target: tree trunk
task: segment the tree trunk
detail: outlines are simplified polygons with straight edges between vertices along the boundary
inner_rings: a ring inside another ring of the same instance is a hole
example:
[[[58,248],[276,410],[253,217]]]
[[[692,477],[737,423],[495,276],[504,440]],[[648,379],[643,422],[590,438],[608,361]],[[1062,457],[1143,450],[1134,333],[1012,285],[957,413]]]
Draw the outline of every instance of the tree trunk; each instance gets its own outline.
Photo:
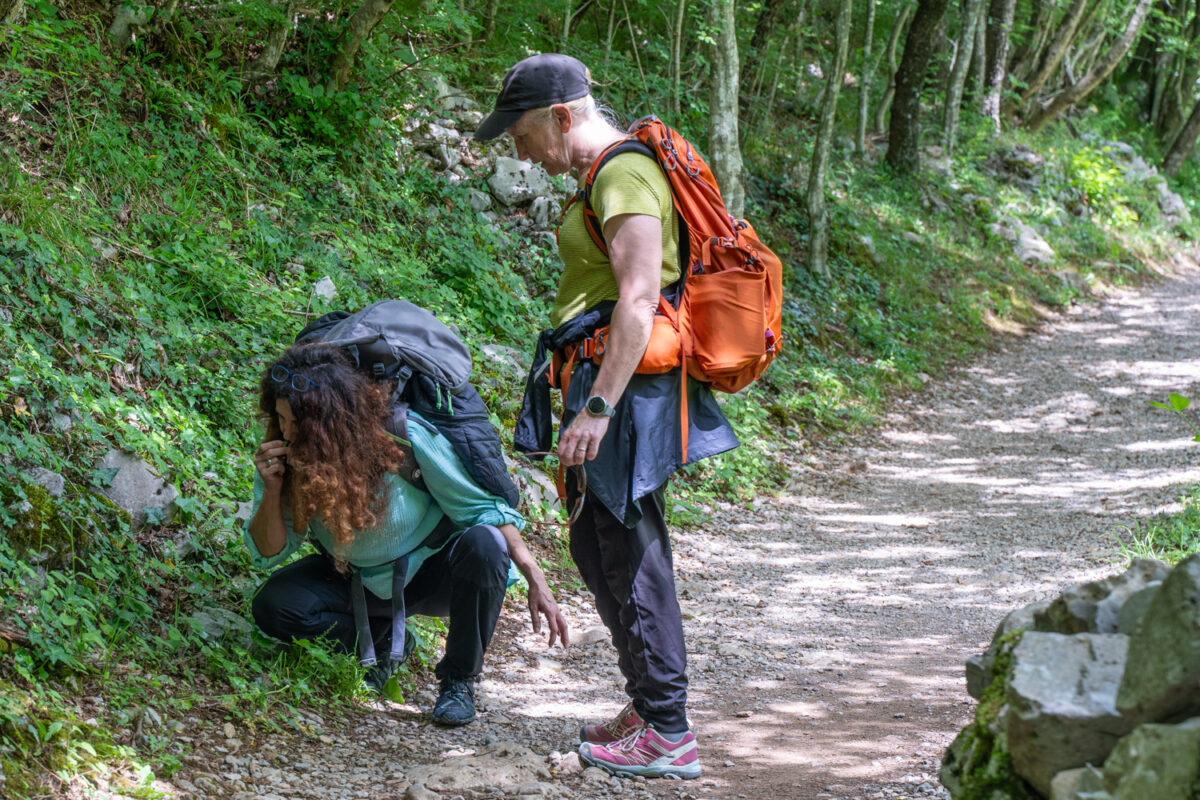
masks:
[[[779,83],[778,76],[782,66],[784,56],[790,46],[791,32],[785,35],[785,36],[780,48],[778,56],[776,60],[772,78],[771,87],[765,107],[769,112],[775,108],[775,102]]]
[[[784,35],[779,46],[775,51],[769,67],[765,64],[758,72],[759,78],[754,90],[754,97],[745,115],[748,127],[754,127],[763,116],[771,113],[774,107],[774,102],[779,82],[778,78],[785,53],[791,44],[791,33],[789,29]],[[769,80],[770,87],[767,102],[763,102],[763,85]],[[746,95],[743,84],[741,96],[744,103]]]
[[[1035,62],[1038,54],[1044,46],[1050,31],[1050,23],[1053,17],[1055,4],[1049,0],[1032,0],[1028,24],[1018,32],[1018,25],[1013,27],[1021,43],[1011,51],[1008,72],[1010,76],[1024,78],[1032,68],[1029,62]]]
[[[354,61],[362,44],[388,12],[395,0],[366,0],[351,17],[339,41],[336,52],[331,64],[330,78],[326,86],[327,92],[341,91],[348,84],[353,68]]]
[[[1152,81],[1153,89],[1150,107],[1150,119],[1161,141],[1169,141],[1181,123],[1192,84],[1184,82],[1184,76],[1195,56],[1195,47],[1200,44],[1200,36],[1190,35],[1189,27],[1200,25],[1200,10],[1192,7],[1197,4],[1185,0],[1176,3],[1169,23],[1159,25],[1160,35],[1155,37],[1154,75]],[[1193,43],[1193,54],[1181,53],[1178,48],[1165,48],[1166,39],[1172,35]],[[1184,86],[1189,87],[1185,97]],[[1189,26],[1189,10],[1192,18]]]
[[[804,21],[808,8],[807,0],[802,0],[796,20],[793,24],[797,32],[794,53],[794,60],[797,75],[794,104],[798,114],[803,105],[803,101],[805,85],[805,76],[807,69],[805,62],[809,52],[805,46],[806,40],[804,35]]]
[[[976,28],[979,21],[982,0],[964,0],[962,21],[955,60],[946,91],[946,102],[944,114],[943,146],[948,154],[953,151],[966,81],[974,50],[976,35]]]
[[[572,17],[573,4],[573,0],[564,0],[564,4],[563,19],[561,29],[559,45],[559,52],[566,52],[570,33],[570,25]]]
[[[1163,170],[1168,176],[1174,177],[1193,150],[1200,136],[1200,100],[1199,98],[1189,118],[1175,138],[1168,150],[1162,162]]]
[[[826,76],[827,85],[822,106],[817,138],[814,147],[807,190],[807,205],[810,227],[808,254],[808,270],[828,283],[830,276],[827,260],[830,231],[824,187],[835,123],[839,90],[844,78],[849,42],[852,0],[841,0],[835,25],[836,48],[833,61]]]
[[[875,114],[875,131],[881,132],[886,129],[885,121],[895,94],[896,82],[896,74],[898,69],[897,58],[898,44],[905,30],[906,25],[915,7],[911,4],[906,4],[901,9],[892,27],[886,52],[888,65],[889,82]]]
[[[1111,14],[1122,14],[1121,6],[1127,0],[1101,0],[1094,8],[1090,9],[1080,28],[1082,44],[1078,44],[1066,57],[1064,73],[1065,81],[1057,88],[1060,90],[1078,82],[1078,76],[1088,73],[1100,57],[1111,37],[1110,32],[1113,17],[1109,13],[1111,6],[1117,3]]]
[[[25,0],[0,0],[0,24],[6,24],[19,25],[24,23],[26,11]]]
[[[1161,141],[1171,141],[1176,136],[1179,129],[1184,123],[1183,118],[1184,110],[1191,99],[1190,87],[1196,86],[1200,80],[1200,56],[1193,56],[1184,62],[1174,89],[1176,94],[1172,102],[1173,108],[1178,117],[1173,124],[1163,129],[1161,137]],[[1194,51],[1200,52],[1200,8],[1198,8],[1195,20],[1195,32],[1187,39],[1192,43]]]
[[[681,56],[686,7],[686,0],[678,0],[674,25],[674,34],[672,42],[672,95],[671,102],[672,110],[678,125],[678,119],[681,114]],[[615,7],[615,2],[611,4]]]
[[[975,29],[975,39],[970,72],[968,76],[968,84],[971,88],[974,101],[980,104],[980,111],[982,115],[982,105],[985,92],[987,65],[986,27],[988,4],[981,1]]]
[[[712,168],[728,210],[735,217],[743,217],[745,195],[742,175],[743,163],[739,148],[738,111],[739,73],[734,0],[712,0],[710,23],[714,36],[712,51],[709,148]]]
[[[876,7],[875,0],[868,0],[867,17],[864,32],[861,67],[858,97],[858,113],[855,140],[856,151],[861,158],[865,153],[865,138],[868,115],[868,109],[871,86],[873,78],[873,65],[871,61]]]
[[[637,34],[633,24],[626,0],[622,0],[622,6],[624,13],[630,36],[631,48],[635,57],[635,61],[643,87],[644,94],[643,97],[648,99],[650,96],[650,92],[645,72],[640,59]],[[736,38],[734,42],[736,48]]]
[[[996,133],[1000,133],[1001,125],[1000,115],[1001,97],[1007,73],[1007,65],[1010,35],[1016,8],[1016,0],[991,0],[988,16],[986,41],[987,47],[987,61],[986,82],[982,110],[984,116],[992,121]]]
[[[605,44],[604,54],[602,62],[605,74],[606,74],[611,56],[613,44],[617,27],[616,16],[617,3],[613,0],[609,6],[609,14]]]
[[[920,99],[927,69],[938,27],[950,0],[919,0],[912,24],[906,40],[903,56],[896,74],[894,106],[889,129],[889,144],[886,161],[897,173],[915,172],[919,165],[920,111]]]
[[[784,0],[766,0],[755,24],[755,28],[748,47],[740,73],[740,84],[744,87],[762,83],[766,63],[764,57],[771,35],[775,27],[779,13],[784,4]]]
[[[1120,38],[1110,49],[1087,73],[1057,96],[1047,105],[1035,112],[1027,123],[1027,127],[1033,132],[1038,132],[1049,122],[1089,94],[1109,76],[1130,49],[1141,29],[1151,5],[1151,0],[1139,0]]]
[[[296,10],[296,0],[289,0],[284,10],[283,19],[276,22],[272,27],[260,55],[244,69],[242,77],[243,86],[252,87],[262,83],[273,77],[286,46],[289,33],[292,29]]]
[[[487,0],[484,15],[484,22],[483,41],[485,44],[491,40],[495,33],[497,13],[498,14],[499,0]]]
[[[1041,63],[1021,97],[1021,104],[1025,103],[1037,93],[1058,70],[1066,54],[1075,40],[1082,20],[1091,0],[1074,0],[1058,25],[1055,35]]]

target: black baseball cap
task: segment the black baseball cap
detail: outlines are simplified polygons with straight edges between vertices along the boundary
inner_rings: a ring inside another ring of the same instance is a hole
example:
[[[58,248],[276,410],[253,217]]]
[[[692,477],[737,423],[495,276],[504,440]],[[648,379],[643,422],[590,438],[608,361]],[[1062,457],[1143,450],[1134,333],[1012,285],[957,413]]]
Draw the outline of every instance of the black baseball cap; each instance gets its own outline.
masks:
[[[531,56],[517,63],[506,74],[493,111],[479,126],[474,135],[475,140],[489,140],[498,137],[528,110],[568,102],[589,95],[591,88],[587,68],[579,60],[567,55],[551,53]]]

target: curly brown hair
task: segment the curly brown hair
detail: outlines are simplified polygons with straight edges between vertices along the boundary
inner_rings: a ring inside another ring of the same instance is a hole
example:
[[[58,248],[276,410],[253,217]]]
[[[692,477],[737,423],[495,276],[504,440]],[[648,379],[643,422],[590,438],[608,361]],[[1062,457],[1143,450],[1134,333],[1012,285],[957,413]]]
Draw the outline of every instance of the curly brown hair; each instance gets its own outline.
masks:
[[[283,489],[284,502],[291,504],[294,530],[304,531],[312,515],[319,515],[335,541],[334,557],[343,571],[346,565],[340,554],[354,539],[356,532],[374,527],[388,506],[388,492],[379,491],[385,474],[396,471],[405,458],[401,448],[384,427],[390,415],[390,397],[385,388],[360,372],[340,349],[322,344],[304,344],[291,347],[266,369],[261,379],[259,411],[267,426],[267,440],[283,438],[275,404],[280,398],[289,401],[299,431],[290,443]],[[280,365],[291,375],[280,382],[271,376]]]

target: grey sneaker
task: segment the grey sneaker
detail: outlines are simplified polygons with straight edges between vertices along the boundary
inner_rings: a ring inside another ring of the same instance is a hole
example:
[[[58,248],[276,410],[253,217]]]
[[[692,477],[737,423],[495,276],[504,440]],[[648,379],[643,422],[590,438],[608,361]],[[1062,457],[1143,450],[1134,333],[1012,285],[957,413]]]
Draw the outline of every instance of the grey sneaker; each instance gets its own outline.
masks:
[[[436,724],[447,727],[455,727],[467,724],[474,720],[476,716],[474,697],[475,686],[473,680],[444,679],[441,684],[441,691],[434,707],[432,720]]]

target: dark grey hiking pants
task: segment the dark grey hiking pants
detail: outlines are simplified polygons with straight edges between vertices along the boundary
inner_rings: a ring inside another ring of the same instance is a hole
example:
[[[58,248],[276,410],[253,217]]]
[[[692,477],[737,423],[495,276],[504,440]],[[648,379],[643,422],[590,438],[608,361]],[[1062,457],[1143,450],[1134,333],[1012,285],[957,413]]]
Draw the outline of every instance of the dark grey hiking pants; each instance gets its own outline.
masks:
[[[598,611],[618,652],[618,663],[626,682],[625,690],[641,717],[662,732],[681,732],[687,729],[685,708],[687,692],[686,657],[680,609],[675,591],[672,554],[664,513],[664,486],[641,499],[642,517],[636,526],[628,529],[607,510],[604,505],[588,495],[582,513],[570,531],[570,551],[584,581],[595,598]]]

